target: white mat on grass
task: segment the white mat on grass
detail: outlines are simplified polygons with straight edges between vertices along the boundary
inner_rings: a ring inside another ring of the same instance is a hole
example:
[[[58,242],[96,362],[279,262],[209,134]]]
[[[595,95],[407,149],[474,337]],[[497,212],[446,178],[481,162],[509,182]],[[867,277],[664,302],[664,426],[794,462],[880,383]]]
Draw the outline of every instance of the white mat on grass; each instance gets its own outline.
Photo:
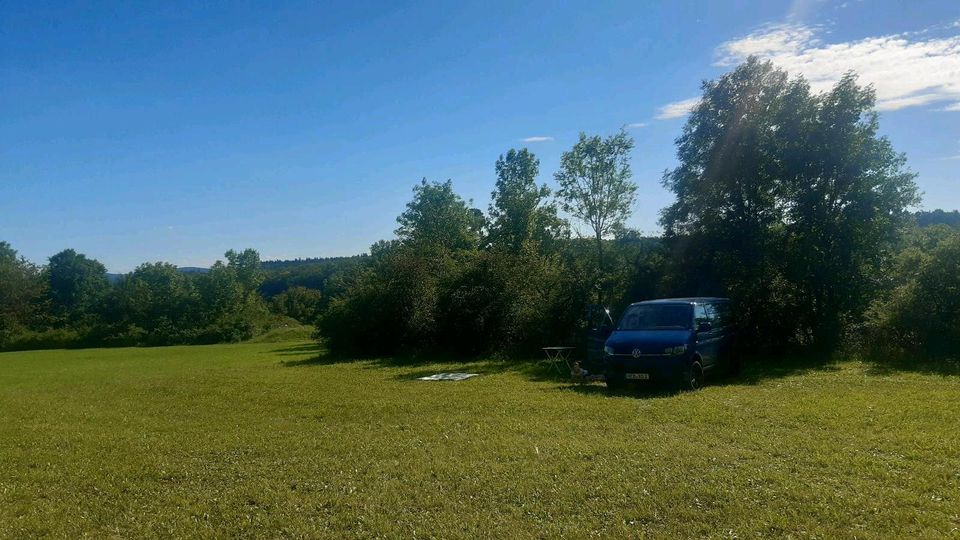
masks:
[[[440,373],[432,375],[418,378],[418,380],[429,381],[461,381],[479,375],[475,373]]]

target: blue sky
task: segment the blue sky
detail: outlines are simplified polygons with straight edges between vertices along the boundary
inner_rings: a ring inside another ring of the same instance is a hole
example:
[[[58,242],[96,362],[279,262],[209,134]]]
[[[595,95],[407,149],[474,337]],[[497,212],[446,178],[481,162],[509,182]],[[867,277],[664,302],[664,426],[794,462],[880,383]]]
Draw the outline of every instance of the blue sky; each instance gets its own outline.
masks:
[[[751,52],[767,57],[823,87],[845,70],[856,69],[879,91],[882,130],[907,157],[925,195],[924,208],[960,208],[960,3],[955,1],[765,1],[524,3],[514,2],[450,3],[176,3],[0,3],[0,237],[36,263],[69,246],[103,261],[111,271],[130,271],[140,262],[162,260],[185,266],[208,265],[229,248],[255,247],[264,259],[354,254],[365,251],[372,242],[389,236],[418,179],[453,179],[456,190],[485,210],[493,184],[493,161],[509,148],[527,146],[541,158],[541,179],[550,184],[560,156],[580,132],[608,134],[627,124],[637,141],[632,167],[640,190],[631,226],[657,233],[657,213],[671,198],[660,186],[661,172],[675,164],[673,141],[702,79],[714,78]]]

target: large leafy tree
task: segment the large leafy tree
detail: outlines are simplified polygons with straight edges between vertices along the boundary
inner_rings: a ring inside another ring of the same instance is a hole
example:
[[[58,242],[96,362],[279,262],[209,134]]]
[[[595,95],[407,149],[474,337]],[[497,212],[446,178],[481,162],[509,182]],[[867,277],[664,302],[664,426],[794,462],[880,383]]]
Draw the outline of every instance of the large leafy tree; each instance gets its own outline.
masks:
[[[631,213],[637,187],[633,181],[630,165],[630,153],[634,146],[634,140],[622,129],[616,134],[605,138],[580,134],[578,142],[568,151],[562,154],[560,168],[554,175],[560,187],[557,193],[562,209],[589,226],[595,241],[598,279],[602,277],[604,269],[603,239],[622,226]],[[602,288],[598,297],[602,303]]]
[[[960,232],[943,224],[910,231],[905,235],[906,246],[897,256],[889,277],[891,285],[888,291],[878,297],[867,311],[869,348],[877,348],[880,353],[888,354],[890,345],[913,353],[923,352],[937,356],[956,356],[956,344],[960,342]]]
[[[482,212],[469,206],[467,202],[453,191],[452,181],[438,182],[429,182],[424,178],[414,189],[414,197],[407,205],[405,210],[398,218],[399,228],[395,231],[402,244],[416,247],[424,252],[445,252],[478,248],[480,235],[485,223]]]
[[[0,241],[0,345],[18,329],[29,324],[36,313],[43,290],[43,286],[39,268],[22,257],[6,242]]]
[[[906,170],[903,156],[894,152],[888,140],[879,136],[872,89],[858,86],[854,75],[847,75],[828,92],[815,95],[802,77],[793,78],[770,63],[752,58],[731,72],[703,85],[703,95],[677,140],[679,166],[665,174],[664,185],[676,195],[676,201],[663,210],[661,222],[682,266],[674,271],[689,276],[675,285],[681,293],[726,292],[740,301],[747,327],[773,341],[789,339],[805,343],[832,344],[839,335],[842,322],[862,312],[871,286],[908,207],[918,200],[913,174]]]
[[[510,149],[505,155],[501,155],[495,164],[497,177],[495,190],[491,193],[489,239],[491,246],[516,254],[522,250],[525,244],[532,242],[543,248],[565,233],[564,223],[557,215],[556,206],[549,200],[550,190],[546,185],[537,185],[536,180],[539,173],[539,160],[527,149],[518,150]]]
[[[98,316],[101,312],[110,289],[105,266],[97,260],[88,258],[72,249],[67,249],[50,257],[46,272],[50,296],[56,310],[75,323]]]
[[[176,266],[168,263],[143,263],[120,282],[117,288],[118,303],[125,322],[141,328],[153,337],[156,342],[163,343],[176,341],[175,332],[182,332],[193,329],[197,324],[197,297],[195,288],[190,278],[178,270]]]
[[[228,267],[234,271],[237,280],[246,295],[250,295],[260,287],[264,279],[264,273],[261,268],[261,263],[259,253],[251,247],[239,252],[231,249],[224,254],[228,262]]]

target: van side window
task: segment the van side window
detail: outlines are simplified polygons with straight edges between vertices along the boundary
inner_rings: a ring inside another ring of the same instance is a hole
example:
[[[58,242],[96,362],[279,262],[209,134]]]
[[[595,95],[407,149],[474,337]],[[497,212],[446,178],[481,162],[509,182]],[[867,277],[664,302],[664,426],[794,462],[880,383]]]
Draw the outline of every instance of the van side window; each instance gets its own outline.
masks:
[[[707,304],[704,306],[706,315],[709,321],[713,327],[719,327],[720,323],[719,318],[717,312],[716,305],[712,304]]]
[[[712,322],[710,317],[706,309],[706,305],[702,304],[696,304],[694,311],[695,323],[698,327],[702,322]]]
[[[722,327],[728,327],[732,325],[731,316],[730,305],[727,303],[721,303],[716,305],[717,319],[717,324]]]

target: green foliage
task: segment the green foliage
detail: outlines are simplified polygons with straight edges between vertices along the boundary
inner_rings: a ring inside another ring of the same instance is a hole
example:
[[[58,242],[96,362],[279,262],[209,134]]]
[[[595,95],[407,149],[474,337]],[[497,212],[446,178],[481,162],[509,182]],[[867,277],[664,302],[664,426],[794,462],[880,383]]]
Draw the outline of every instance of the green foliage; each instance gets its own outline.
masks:
[[[40,314],[42,300],[44,293],[44,285],[39,269],[24,258],[18,256],[17,252],[6,242],[0,241],[0,348],[15,335],[31,325]]]
[[[415,246],[419,251],[441,253],[461,250],[476,249],[479,245],[481,231],[485,225],[482,212],[472,208],[453,191],[452,181],[428,183],[425,178],[414,189],[414,198],[398,218],[399,227],[395,232],[400,241],[408,246]]]
[[[208,273],[185,273],[169,263],[145,263],[110,286],[103,265],[72,250],[66,250],[50,258],[50,264],[42,271],[17,256],[7,243],[0,244],[0,348],[9,349],[111,345],[163,345],[236,341],[248,339],[277,325],[276,317],[269,313],[258,291],[263,279],[258,253],[252,250],[226,252],[227,263],[218,261]]]
[[[937,209],[932,211],[919,211],[914,213],[916,224],[920,227],[925,227],[939,225],[946,225],[953,228],[960,229],[960,211],[956,210],[948,212],[941,209]]]
[[[491,195],[492,202],[489,207],[490,221],[488,239],[489,245],[518,255],[530,243],[548,250],[555,249],[556,242],[567,235],[566,223],[557,216],[556,206],[548,199],[550,192],[546,185],[536,185],[536,178],[539,173],[539,160],[526,149],[518,150],[511,149],[496,161],[496,188]]]
[[[559,185],[558,196],[562,209],[588,225],[593,233],[597,255],[595,281],[600,282],[606,269],[603,258],[603,239],[611,233],[622,227],[631,213],[637,187],[631,180],[630,157],[634,142],[624,129],[616,134],[605,139],[598,136],[587,137],[585,133],[580,134],[578,142],[569,151],[562,153],[560,167],[554,176]],[[597,284],[598,303],[603,303],[603,286]]]
[[[704,82],[703,95],[677,141],[680,165],[665,175],[663,184],[675,194],[677,201],[662,211],[662,222],[673,255],[669,281],[676,294],[727,293],[737,301],[747,333],[771,343],[835,344],[844,325],[859,317],[876,290],[878,274],[910,206],[918,201],[913,174],[905,170],[905,157],[894,152],[888,140],[879,136],[872,89],[857,86],[854,75],[847,75],[825,94],[812,94],[804,78],[792,79],[769,63],[752,59],[715,81]]]
[[[92,324],[101,314],[110,287],[104,265],[95,259],[89,259],[83,254],[79,254],[72,249],[67,249],[51,257],[45,271],[48,289],[54,313],[76,324]]]
[[[144,263],[122,279],[115,288],[121,323],[125,329],[120,339],[155,345],[162,345],[191,342],[196,333],[200,309],[196,289],[188,275],[181,273],[172,263]]]
[[[958,357],[957,347],[960,342],[960,233],[940,225],[917,233],[909,240],[906,248],[898,255],[893,274],[894,288],[874,302],[867,313],[868,345],[882,354],[894,349],[940,357],[947,356]]]
[[[328,297],[337,296],[343,292],[344,281],[360,267],[369,263],[370,256],[362,256],[333,258],[317,262],[313,262],[283,266],[278,266],[275,261],[268,264],[262,262],[261,267],[270,269],[265,270],[264,280],[259,289],[260,294],[268,300],[292,287],[302,287],[316,290]]]
[[[562,154],[560,168],[554,176],[560,187],[558,194],[563,210],[589,225],[597,239],[603,238],[622,225],[631,213],[637,187],[631,180],[630,153],[634,146],[634,140],[622,129],[620,132],[604,139],[599,136],[589,137],[581,132],[578,142],[568,151]]]
[[[453,192],[451,183],[417,185],[405,212],[399,218],[398,240],[378,243],[371,247],[371,265],[359,271],[341,297],[331,299],[329,308],[319,319],[320,334],[331,349],[339,353],[381,354],[442,349],[466,353],[529,350],[552,338],[567,337],[571,326],[566,292],[577,286],[568,282],[560,256],[547,250],[548,245],[556,241],[562,224],[552,206],[544,200],[547,194],[534,181],[537,160],[528,152],[511,152],[498,162],[499,185],[494,195],[490,241],[484,250],[480,246],[480,234],[484,219]]]
[[[314,322],[325,306],[326,300],[320,291],[299,286],[295,286],[273,297],[270,302],[271,311],[295,319],[300,322],[309,324]]]

